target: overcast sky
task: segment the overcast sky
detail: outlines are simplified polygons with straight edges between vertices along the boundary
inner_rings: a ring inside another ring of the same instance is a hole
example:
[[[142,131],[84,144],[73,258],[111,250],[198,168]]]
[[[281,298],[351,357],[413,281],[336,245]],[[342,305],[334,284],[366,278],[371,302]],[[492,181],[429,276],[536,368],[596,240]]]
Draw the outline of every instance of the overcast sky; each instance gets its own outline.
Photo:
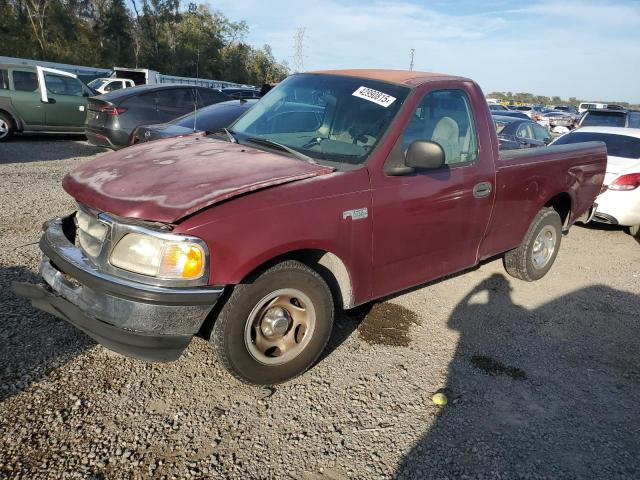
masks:
[[[476,0],[419,2],[415,1],[295,0],[215,0],[210,5],[234,20],[246,20],[250,28],[249,42],[257,46],[269,43],[278,59],[293,63],[293,35],[297,28],[306,27],[304,46],[304,70],[343,68],[381,68],[408,69],[410,48],[415,48],[414,70],[432,71],[468,76],[479,82],[485,93],[492,91],[528,92],[544,95],[574,96],[586,100],[616,100],[640,103],[640,1],[543,0],[539,1]]]

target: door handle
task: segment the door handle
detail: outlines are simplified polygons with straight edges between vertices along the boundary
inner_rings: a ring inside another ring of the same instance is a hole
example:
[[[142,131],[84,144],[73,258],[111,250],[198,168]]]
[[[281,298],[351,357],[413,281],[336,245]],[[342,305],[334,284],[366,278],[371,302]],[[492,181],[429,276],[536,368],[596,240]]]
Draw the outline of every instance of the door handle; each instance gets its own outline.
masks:
[[[489,196],[492,190],[492,184],[489,182],[483,182],[476,184],[473,189],[473,196],[476,198],[483,198]]]

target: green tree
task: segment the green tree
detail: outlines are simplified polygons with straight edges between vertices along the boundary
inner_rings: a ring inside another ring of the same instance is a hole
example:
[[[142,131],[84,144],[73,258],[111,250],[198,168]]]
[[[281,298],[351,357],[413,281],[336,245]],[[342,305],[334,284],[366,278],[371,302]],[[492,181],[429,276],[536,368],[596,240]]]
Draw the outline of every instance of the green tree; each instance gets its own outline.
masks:
[[[276,82],[288,75],[287,65],[275,59],[269,46],[254,48],[245,41],[249,30],[246,22],[230,20],[220,12],[210,10],[206,4],[189,4],[187,9],[181,8],[180,0],[131,0],[131,11],[126,0],[0,0],[0,43],[3,55],[100,67],[127,66],[144,67],[179,76],[195,76],[246,83]]]
[[[133,64],[134,56],[133,40],[132,36],[133,26],[133,20],[129,11],[126,7],[124,0],[110,0],[106,5],[97,23],[97,27],[99,47],[99,57],[101,62],[109,66],[130,66]]]

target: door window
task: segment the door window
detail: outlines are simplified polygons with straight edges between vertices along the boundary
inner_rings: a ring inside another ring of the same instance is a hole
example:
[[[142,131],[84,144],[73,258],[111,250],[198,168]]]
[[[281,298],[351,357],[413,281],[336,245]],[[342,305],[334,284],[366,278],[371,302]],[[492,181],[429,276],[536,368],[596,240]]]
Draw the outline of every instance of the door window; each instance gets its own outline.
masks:
[[[194,99],[190,88],[183,88],[179,89],[158,90],[158,103],[159,107],[184,109],[187,110],[193,108]]]
[[[524,124],[519,127],[517,134],[516,134],[518,138],[529,139],[533,139],[534,135],[530,125],[528,124]]]
[[[532,126],[535,139],[540,141],[547,142],[551,139],[550,135],[546,129],[537,124],[536,124]]]
[[[50,73],[46,73],[44,75],[47,91],[52,94],[75,96],[83,96],[83,91],[82,84],[75,78]]]
[[[198,97],[198,108],[206,106],[224,101],[229,99],[229,97],[221,92],[216,91],[209,89],[201,88],[197,89]]]
[[[126,108],[132,108],[157,109],[157,103],[156,92],[152,91],[147,93],[139,94],[128,97],[122,102],[122,106]]]
[[[445,164],[451,166],[459,166],[475,162],[478,153],[477,139],[470,102],[465,92],[461,90],[439,90],[428,93],[417,107],[403,134],[403,145],[405,153],[413,141],[431,141],[439,144],[445,152]]]
[[[119,81],[113,81],[108,84],[104,87],[105,92],[109,92],[123,88],[123,86],[122,81],[117,80]]]
[[[8,72],[9,71],[0,69],[0,89],[9,89]]]
[[[23,91],[32,92],[38,90],[38,83],[37,76],[35,72],[22,71],[15,71],[15,69],[12,73],[14,86],[15,91]]]

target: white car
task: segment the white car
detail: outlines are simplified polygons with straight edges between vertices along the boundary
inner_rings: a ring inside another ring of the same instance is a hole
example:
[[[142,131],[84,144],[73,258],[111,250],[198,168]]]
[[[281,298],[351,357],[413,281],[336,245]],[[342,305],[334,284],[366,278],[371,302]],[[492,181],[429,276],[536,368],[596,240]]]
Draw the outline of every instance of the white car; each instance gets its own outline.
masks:
[[[135,86],[134,81],[129,79],[113,78],[98,78],[88,83],[88,86],[95,90],[100,94],[104,94],[112,91],[121,89],[126,88],[130,88]]]
[[[596,200],[597,208],[593,219],[599,222],[629,227],[630,234],[640,239],[640,128],[608,127],[582,127],[564,135],[555,140],[552,144],[559,145],[590,141],[602,141],[607,145],[608,155],[607,168],[602,191]]]

